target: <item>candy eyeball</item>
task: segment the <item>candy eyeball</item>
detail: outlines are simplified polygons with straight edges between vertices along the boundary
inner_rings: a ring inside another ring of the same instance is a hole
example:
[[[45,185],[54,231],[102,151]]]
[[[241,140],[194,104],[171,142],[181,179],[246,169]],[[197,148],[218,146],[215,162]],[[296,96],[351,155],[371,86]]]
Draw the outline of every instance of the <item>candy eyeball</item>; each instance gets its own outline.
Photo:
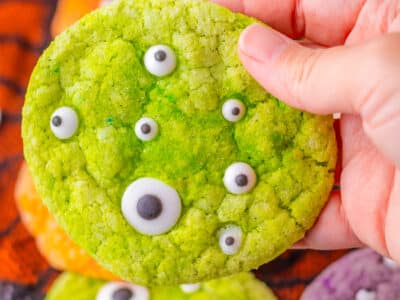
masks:
[[[148,289],[144,287],[136,285],[120,282],[110,282],[102,287],[97,294],[96,300],[148,300],[150,297]]]
[[[245,113],[246,109],[244,103],[239,100],[235,99],[232,99],[228,100],[223,104],[222,111],[223,116],[227,121],[232,122],[236,122],[242,119]]]
[[[394,269],[398,268],[398,266],[397,262],[393,260],[386,257],[383,257],[382,260],[383,264],[384,264],[388,267],[392,269]]]
[[[355,300],[376,300],[376,292],[368,289],[361,289],[359,290],[358,290],[355,296]]]
[[[76,131],[78,127],[78,117],[76,113],[72,108],[68,107],[61,107],[54,111],[50,119],[50,126],[53,133],[56,137],[63,140],[68,139],[73,136]]]
[[[138,138],[143,141],[149,141],[153,139],[157,136],[158,130],[158,126],[156,122],[153,119],[144,117],[146,118],[142,118],[136,122],[135,127],[135,133]]]
[[[230,255],[236,254],[241,246],[242,242],[242,235],[243,235],[242,231],[240,227],[234,225],[230,225],[219,232],[219,245],[223,253]]]
[[[242,162],[238,162],[231,165],[226,169],[225,174],[223,179],[225,186],[230,193],[237,194],[242,194],[248,192],[255,186],[257,178],[255,172],[251,166],[247,164]]]
[[[144,63],[147,70],[152,74],[159,77],[165,76],[171,73],[176,67],[176,57],[172,49],[165,45],[157,45],[149,48],[146,53],[144,57]]]
[[[193,293],[199,290],[201,285],[199,284],[201,283],[195,283],[193,284],[184,284],[180,285],[180,287],[183,292],[188,294]]]
[[[147,235],[158,235],[169,231],[177,222],[180,216],[182,207],[180,198],[176,190],[159,180],[151,178],[140,178],[130,184],[124,193],[121,205],[122,212],[125,218],[131,226],[141,233]]]

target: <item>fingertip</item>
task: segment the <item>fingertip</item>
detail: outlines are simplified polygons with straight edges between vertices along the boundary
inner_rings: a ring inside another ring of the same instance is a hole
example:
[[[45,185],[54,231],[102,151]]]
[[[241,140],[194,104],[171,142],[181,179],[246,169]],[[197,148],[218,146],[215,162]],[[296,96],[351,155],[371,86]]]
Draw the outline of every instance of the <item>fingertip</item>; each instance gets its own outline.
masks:
[[[279,56],[290,43],[294,43],[291,39],[262,24],[252,24],[245,29],[242,33],[239,40],[238,47],[239,56],[243,65],[246,69],[256,80],[263,87],[270,93],[276,97],[283,100],[288,99],[287,90],[286,86],[282,85],[281,74],[282,70],[276,62]]]
[[[270,61],[276,57],[283,49],[286,46],[292,41],[282,34],[264,25],[255,23],[249,26],[243,31],[240,37],[239,42],[239,51],[245,55],[257,61],[266,63]]]

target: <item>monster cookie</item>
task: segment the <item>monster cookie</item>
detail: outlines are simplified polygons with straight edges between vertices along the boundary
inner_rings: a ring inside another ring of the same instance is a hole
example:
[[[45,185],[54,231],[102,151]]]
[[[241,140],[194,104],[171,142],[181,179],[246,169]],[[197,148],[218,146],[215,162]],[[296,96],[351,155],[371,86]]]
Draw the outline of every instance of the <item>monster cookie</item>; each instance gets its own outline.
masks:
[[[240,63],[236,49],[241,31],[255,21],[206,1],[192,0],[175,1],[171,0],[117,0],[86,16],[58,37],[40,59],[32,75],[23,112],[23,132],[25,156],[42,199],[71,238],[92,255],[105,267],[124,280],[145,285],[167,285],[202,281],[254,268],[274,258],[302,237],[307,229],[312,226],[331,190],[336,158],[336,146],[332,117],[315,116],[290,108],[270,95],[253,80]]]
[[[35,238],[37,246],[41,253],[54,268],[61,270],[67,270],[98,278],[111,279],[115,279],[112,275],[99,266],[94,260],[74,243],[58,225],[41,200],[35,189],[27,166],[23,164],[20,170],[16,186],[15,197],[23,223]]]
[[[394,261],[381,256],[370,249],[360,249],[352,252],[327,268],[322,274],[317,277],[311,285],[307,288],[302,296],[301,300],[317,300],[321,299],[328,300],[396,300],[400,299],[400,269]]]
[[[47,296],[46,300],[68,300],[72,299],[79,300],[176,300],[230,300],[234,299],[239,300],[277,300],[272,292],[261,282],[255,279],[253,275],[249,273],[243,273],[220,279],[200,284],[181,285],[180,287],[158,287],[150,289],[141,286],[120,282],[108,282],[85,277],[72,273],[63,273],[57,280]]]

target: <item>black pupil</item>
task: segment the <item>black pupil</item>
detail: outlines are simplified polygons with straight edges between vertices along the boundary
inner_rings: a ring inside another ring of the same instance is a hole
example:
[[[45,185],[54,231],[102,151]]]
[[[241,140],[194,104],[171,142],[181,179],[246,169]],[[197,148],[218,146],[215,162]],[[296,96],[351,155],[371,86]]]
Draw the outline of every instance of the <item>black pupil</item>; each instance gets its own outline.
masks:
[[[147,220],[152,220],[156,218],[161,214],[162,210],[162,204],[161,200],[157,197],[153,195],[144,195],[138,200],[137,205],[137,211],[139,215],[143,218]]]
[[[130,300],[134,294],[133,293],[130,289],[126,288],[122,288],[115,291],[112,296],[112,300]]]
[[[247,185],[248,183],[248,179],[246,175],[242,174],[241,174],[237,176],[236,175],[235,182],[238,186],[243,187]]]
[[[225,244],[229,246],[232,246],[233,245],[235,241],[233,237],[230,236],[225,239]]]
[[[240,114],[240,109],[238,107],[234,107],[232,110],[232,115],[237,116]]]
[[[52,119],[52,123],[55,127],[59,127],[62,123],[62,120],[60,116],[54,116]]]
[[[159,51],[155,52],[154,56],[155,60],[159,62],[163,62],[166,58],[167,56],[166,52],[162,50],[157,50]]]
[[[149,124],[145,123],[146,124],[141,125],[141,130],[143,134],[147,134],[151,132],[151,126]]]

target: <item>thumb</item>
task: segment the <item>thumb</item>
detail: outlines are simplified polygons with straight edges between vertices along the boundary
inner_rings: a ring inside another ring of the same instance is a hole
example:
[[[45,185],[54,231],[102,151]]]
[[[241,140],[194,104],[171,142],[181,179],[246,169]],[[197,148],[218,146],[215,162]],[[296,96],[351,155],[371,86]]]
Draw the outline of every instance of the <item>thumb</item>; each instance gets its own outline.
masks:
[[[275,96],[293,107],[319,114],[330,114],[336,112],[355,114],[361,114],[365,131],[378,148],[400,168],[400,139],[398,135],[400,131],[400,51],[400,33],[387,34],[363,44],[352,46],[342,46],[324,49],[313,49],[305,47],[272,29],[259,24],[249,26],[242,34],[239,43],[239,55],[244,65],[260,84]]]

